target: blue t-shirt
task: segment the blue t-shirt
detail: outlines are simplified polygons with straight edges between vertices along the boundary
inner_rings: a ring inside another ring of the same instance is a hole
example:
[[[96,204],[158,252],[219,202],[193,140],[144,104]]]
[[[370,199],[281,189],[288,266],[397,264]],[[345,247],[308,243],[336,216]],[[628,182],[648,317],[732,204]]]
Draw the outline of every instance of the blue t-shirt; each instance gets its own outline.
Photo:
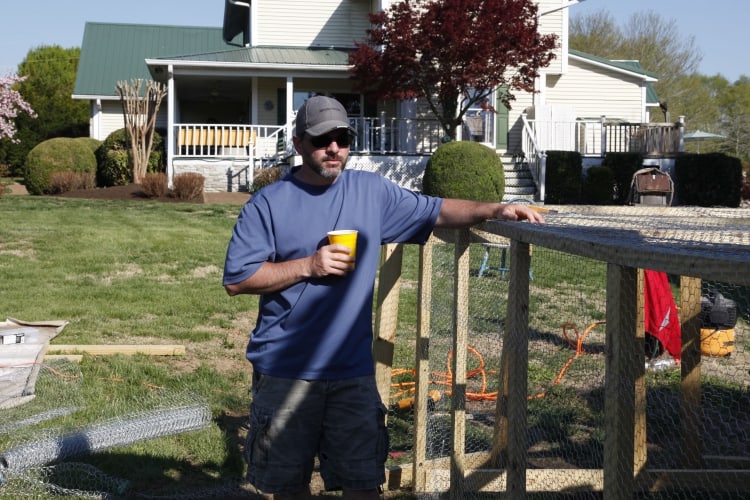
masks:
[[[296,180],[291,174],[257,192],[243,208],[236,223],[228,247],[223,280],[224,285],[240,282],[253,275],[265,261],[280,262],[308,256],[327,243],[327,232],[336,229],[355,229],[359,231],[355,269],[343,277],[333,276],[299,282],[279,292],[262,295],[259,304],[259,315],[247,349],[247,358],[259,373],[280,377],[313,380],[330,380],[374,374],[374,366],[371,349],[373,339],[372,322],[373,285],[379,263],[380,245],[397,241],[424,244],[432,231],[443,199],[418,194],[400,187],[377,174],[360,171],[345,170],[333,185],[323,187],[307,185]]]

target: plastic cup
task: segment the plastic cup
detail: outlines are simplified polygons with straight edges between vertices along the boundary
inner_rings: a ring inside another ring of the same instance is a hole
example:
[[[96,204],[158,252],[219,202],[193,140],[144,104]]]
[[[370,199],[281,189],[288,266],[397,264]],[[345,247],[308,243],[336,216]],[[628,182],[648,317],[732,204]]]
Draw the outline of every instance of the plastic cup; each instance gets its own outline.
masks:
[[[358,232],[357,230],[336,230],[327,232],[329,244],[338,244],[346,246],[350,249],[349,255],[352,259],[356,259],[356,251]],[[349,264],[350,269],[354,269],[356,263],[352,262]]]

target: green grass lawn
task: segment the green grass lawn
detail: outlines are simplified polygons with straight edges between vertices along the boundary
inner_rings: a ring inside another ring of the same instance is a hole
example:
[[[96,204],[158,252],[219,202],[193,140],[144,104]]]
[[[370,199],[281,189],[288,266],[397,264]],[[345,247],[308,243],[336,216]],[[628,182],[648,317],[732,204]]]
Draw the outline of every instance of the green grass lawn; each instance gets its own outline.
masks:
[[[64,385],[58,376],[41,371],[36,401],[4,414],[6,420],[63,405],[75,405],[80,411],[47,425],[83,426],[106,419],[155,408],[188,392],[209,401],[215,423],[208,430],[144,442],[127,449],[84,458],[117,477],[125,471],[138,471],[137,487],[155,490],[194,488],[196,484],[241,479],[243,466],[237,442],[244,421],[236,417],[245,414],[249,400],[249,365],[244,358],[244,348],[258,308],[256,296],[228,297],[220,283],[226,245],[240,207],[183,203],[119,202],[5,195],[0,200],[0,315],[27,321],[60,320],[70,321],[53,344],[176,344],[186,346],[185,356],[168,357],[139,355],[85,356],[79,367],[66,368],[75,378]],[[22,440],[23,433],[0,436],[0,449]]]
[[[153,439],[78,458],[111,477],[128,480],[127,495],[179,495],[207,488],[216,496],[225,496],[244,475],[241,447],[250,395],[250,369],[243,352],[257,313],[257,296],[228,297],[220,284],[224,254],[240,206],[181,203],[124,202],[7,195],[0,197],[0,315],[28,321],[63,320],[70,322],[51,344],[98,344],[185,345],[185,356],[84,356],[81,364],[56,362],[40,372],[36,400],[14,410],[1,410],[6,423],[56,408],[76,408],[71,414],[12,433],[0,433],[0,451],[45,434],[44,428],[72,429],[196,398],[208,401],[213,419],[206,430]],[[548,396],[529,403],[530,458],[536,466],[563,461],[583,468],[601,467],[604,346],[603,328],[592,331],[584,346],[587,352],[573,363],[560,384],[552,387],[553,378],[574,352],[564,338],[561,325],[569,321],[581,331],[593,321],[604,319],[606,264],[534,247],[530,301],[529,394],[549,390]],[[478,278],[482,245],[472,245],[469,308],[470,343],[486,364],[488,392],[496,388],[509,282],[493,273]],[[431,309],[430,369],[435,377],[446,371],[452,335],[453,249],[449,244],[437,246],[433,264],[433,302]],[[711,411],[733,415],[726,422],[741,434],[747,430],[747,420],[731,420],[750,413],[749,400],[740,375],[749,367],[738,363],[747,357],[736,356],[727,360],[707,360],[718,368],[704,383],[703,393]],[[414,368],[417,310],[419,246],[407,245],[404,251],[394,368]],[[679,380],[673,371],[649,375],[650,434],[656,432],[653,441],[666,448],[670,429],[679,424],[674,409]],[[467,427],[467,450],[486,449],[491,441],[493,401],[471,402],[472,420]],[[409,464],[413,423],[410,413],[389,415],[393,455],[389,463]],[[428,459],[445,455],[444,443],[449,442],[448,397],[442,397],[431,420],[434,425]],[[747,353],[747,322],[743,318],[738,328],[737,355]],[[111,492],[116,481],[101,480],[90,488]],[[79,487],[85,482],[79,470],[66,479]],[[0,488],[0,498],[12,498],[7,485]],[[470,367],[475,367],[479,358],[469,357]],[[739,446],[743,438],[726,440]],[[468,389],[478,390],[474,379]]]

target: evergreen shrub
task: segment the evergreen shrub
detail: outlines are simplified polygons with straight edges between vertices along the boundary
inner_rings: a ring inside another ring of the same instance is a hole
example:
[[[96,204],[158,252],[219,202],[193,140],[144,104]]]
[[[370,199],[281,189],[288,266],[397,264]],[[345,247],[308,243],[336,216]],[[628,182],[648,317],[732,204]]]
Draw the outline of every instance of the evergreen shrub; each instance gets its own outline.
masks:
[[[90,148],[80,141],[70,138],[61,137],[48,140],[40,143],[29,152],[24,165],[24,182],[29,193],[35,195],[52,194],[51,178],[52,174],[60,172],[89,173],[93,174],[96,170],[96,159]]]
[[[467,141],[443,143],[431,157],[427,164],[424,174],[422,190],[426,194],[446,198],[456,198],[480,201],[501,201],[504,195],[505,183],[502,161],[495,151],[479,143]]]
[[[132,164],[130,158],[129,138],[126,129],[122,128],[111,133],[96,150],[97,170],[97,186],[104,187],[126,185],[132,182]],[[148,164],[147,173],[154,172],[166,172],[166,162],[164,152],[164,146],[162,136],[154,131],[153,145]]]
[[[545,187],[545,203],[552,204],[573,204],[580,203],[582,187],[582,158],[579,152],[572,151],[547,151]]]
[[[680,205],[693,205],[705,207],[721,206],[733,208],[739,207],[741,198],[742,180],[742,165],[740,159],[721,153],[709,153],[705,154],[687,154],[679,156],[675,162],[675,189]]]
[[[98,148],[102,143],[100,140],[89,137],[77,137],[72,139],[75,141],[86,145],[94,154]]]
[[[615,179],[613,171],[609,167],[603,166],[589,167],[584,183],[584,202],[588,204],[597,205],[612,205],[614,202],[615,188]]]
[[[606,154],[604,159],[602,165],[610,168],[614,175],[615,183],[615,203],[621,205],[630,204],[630,189],[632,182],[632,178],[635,172],[643,168],[643,154],[636,152],[631,153],[617,152]]]

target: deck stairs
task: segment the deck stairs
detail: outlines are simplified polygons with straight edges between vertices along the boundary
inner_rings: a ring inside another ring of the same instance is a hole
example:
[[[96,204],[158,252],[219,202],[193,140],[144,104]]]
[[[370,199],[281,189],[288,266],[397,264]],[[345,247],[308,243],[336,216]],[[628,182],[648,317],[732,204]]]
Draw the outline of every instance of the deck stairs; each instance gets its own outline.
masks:
[[[535,202],[537,195],[537,189],[531,173],[526,162],[521,155],[516,155],[505,153],[500,155],[503,165],[505,180],[505,193],[502,201],[506,203],[516,201],[526,201],[530,203]]]

